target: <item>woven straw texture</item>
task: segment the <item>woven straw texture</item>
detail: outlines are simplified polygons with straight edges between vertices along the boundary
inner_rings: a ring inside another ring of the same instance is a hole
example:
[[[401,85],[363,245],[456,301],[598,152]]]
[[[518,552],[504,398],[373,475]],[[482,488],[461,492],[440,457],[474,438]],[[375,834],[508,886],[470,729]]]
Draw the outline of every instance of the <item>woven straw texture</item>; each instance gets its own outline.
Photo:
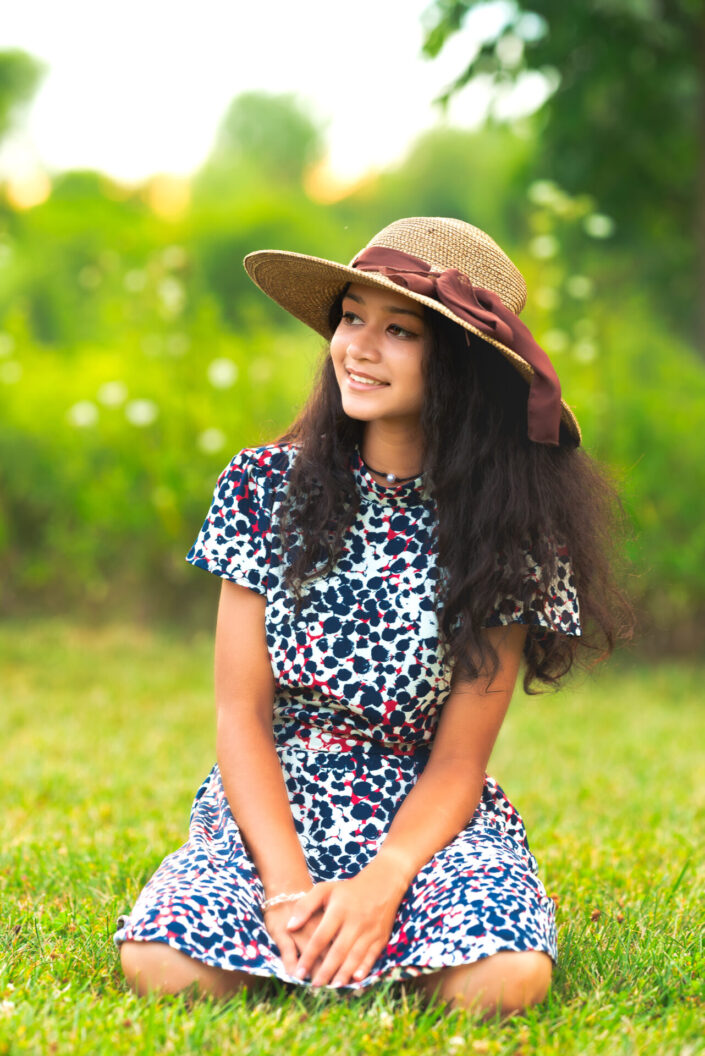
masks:
[[[331,305],[344,286],[350,282],[393,289],[444,315],[498,349],[527,382],[531,381],[534,369],[513,351],[459,317],[435,299],[404,289],[385,276],[372,272],[361,272],[349,266],[299,253],[277,250],[261,250],[245,256],[244,265],[247,273],[259,288],[283,308],[327,339],[332,336],[328,318]],[[400,250],[418,257],[438,271],[456,268],[476,286],[492,290],[512,312],[518,315],[526,303],[526,283],[520,272],[509,258],[487,234],[470,224],[452,218],[420,217],[399,220],[385,228],[371,239],[368,245]],[[581,443],[581,433],[576,417],[566,403],[562,400],[562,419],[577,442]]]

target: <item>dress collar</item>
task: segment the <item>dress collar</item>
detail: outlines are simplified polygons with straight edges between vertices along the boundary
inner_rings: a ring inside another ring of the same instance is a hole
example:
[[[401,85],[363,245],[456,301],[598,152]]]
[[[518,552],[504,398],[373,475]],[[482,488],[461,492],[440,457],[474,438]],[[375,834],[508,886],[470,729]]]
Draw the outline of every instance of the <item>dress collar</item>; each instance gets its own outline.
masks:
[[[363,497],[369,498],[388,505],[405,506],[412,506],[431,501],[431,497],[425,485],[425,479],[423,474],[403,483],[393,485],[383,484],[377,481],[364,463],[359,449],[356,445],[351,457],[351,466],[356,483]]]

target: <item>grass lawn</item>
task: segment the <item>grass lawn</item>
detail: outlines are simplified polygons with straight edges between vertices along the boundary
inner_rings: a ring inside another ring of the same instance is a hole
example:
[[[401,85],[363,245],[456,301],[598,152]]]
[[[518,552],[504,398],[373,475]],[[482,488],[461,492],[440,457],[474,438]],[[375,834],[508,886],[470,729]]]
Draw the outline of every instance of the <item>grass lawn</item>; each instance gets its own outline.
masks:
[[[0,635],[0,730],[2,791],[0,1053],[221,1053],[225,1054],[426,1053],[561,1054],[705,1054],[705,980],[703,881],[705,778],[705,666],[674,664],[645,667],[625,659],[556,693],[529,699],[518,690],[489,767],[524,817],[547,890],[558,900],[560,962],[548,1000],[540,1008],[506,1022],[480,1024],[466,1013],[442,1014],[388,986],[351,998],[273,988],[265,998],[244,996],[222,1005],[179,998],[139,1000],[126,991],[111,938],[117,916],[128,908],[163,856],[185,840],[191,797],[213,763],[212,633],[185,638],[123,626],[95,628],[46,621],[3,625]]]

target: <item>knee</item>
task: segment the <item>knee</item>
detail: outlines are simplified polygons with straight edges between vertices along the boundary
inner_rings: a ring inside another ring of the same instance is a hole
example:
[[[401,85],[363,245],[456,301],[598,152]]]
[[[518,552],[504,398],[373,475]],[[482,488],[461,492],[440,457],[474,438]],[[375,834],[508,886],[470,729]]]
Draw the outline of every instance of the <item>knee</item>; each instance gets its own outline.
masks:
[[[200,980],[199,966],[191,959],[162,942],[145,942],[127,941],[121,944],[120,951],[122,969],[128,984],[133,991],[142,996],[148,993],[176,994]]]
[[[552,970],[552,961],[546,953],[535,951],[502,951],[469,965],[452,969],[441,987],[441,997],[451,1001],[452,1006],[476,1011],[481,1010],[486,1017],[493,1017],[498,1013],[505,1015],[524,1011],[529,1007],[544,1000],[550,985]]]
[[[498,1007],[502,1014],[520,1012],[535,1004],[542,1002],[548,993],[552,974],[552,962],[548,954],[536,951],[524,951],[508,954],[509,960],[505,961],[501,973],[501,997]]]
[[[120,945],[120,957],[123,973],[130,988],[136,993],[141,995],[158,990],[169,992],[164,984],[168,983],[169,975],[170,948],[166,944],[126,941]],[[173,987],[170,992],[177,992],[177,988]]]
[[[218,998],[228,998],[243,988],[254,992],[264,986],[264,981],[243,972],[213,967],[194,959],[162,942],[151,941],[147,942],[125,941],[120,948],[121,964],[127,983],[134,992],[140,995],[149,993],[172,994],[179,993],[195,985],[198,992]]]

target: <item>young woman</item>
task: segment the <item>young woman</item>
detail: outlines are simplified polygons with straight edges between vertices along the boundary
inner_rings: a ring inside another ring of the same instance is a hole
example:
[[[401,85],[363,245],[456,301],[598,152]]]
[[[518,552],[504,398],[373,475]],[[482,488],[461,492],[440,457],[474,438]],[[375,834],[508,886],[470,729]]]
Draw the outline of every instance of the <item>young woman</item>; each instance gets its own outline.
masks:
[[[165,859],[116,934],[127,979],[135,990],[175,992],[193,983],[218,996],[274,977],[291,984],[360,989],[389,978],[489,1014],[519,1010],[544,998],[557,955],[554,905],[543,887],[520,814],[485,770],[524,660],[524,686],[558,683],[581,653],[607,655],[630,621],[628,605],[613,581],[607,548],[618,500],[582,448],[578,422],[562,398],[554,367],[517,317],[527,294],[522,275],[484,232],[455,219],[414,218],[396,221],[377,235],[349,266],[290,252],[262,251],[245,258],[246,270],[265,293],[330,340],[313,393],[291,429],[273,443],[241,450],[219,476],[209,514],[186,560],[223,578],[214,648],[218,761],[194,798],[188,842]]]

